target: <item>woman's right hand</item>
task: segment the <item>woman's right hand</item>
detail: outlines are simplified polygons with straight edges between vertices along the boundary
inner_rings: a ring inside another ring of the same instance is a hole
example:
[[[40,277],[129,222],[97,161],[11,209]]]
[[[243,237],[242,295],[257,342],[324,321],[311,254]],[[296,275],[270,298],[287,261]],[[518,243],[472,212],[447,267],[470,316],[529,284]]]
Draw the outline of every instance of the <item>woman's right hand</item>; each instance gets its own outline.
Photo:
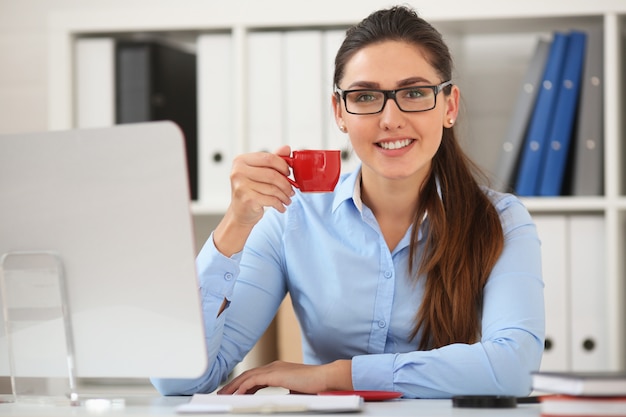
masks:
[[[289,146],[283,146],[274,153],[262,152],[250,153],[239,155],[234,159],[230,176],[231,184],[231,203],[229,209],[238,221],[245,224],[256,224],[262,216],[265,207],[272,207],[279,211],[284,212],[294,193],[292,186],[286,178],[289,173],[289,165],[278,155],[289,156],[291,151]]]
[[[279,156],[289,156],[291,152],[290,146],[283,146],[274,153],[260,152],[241,154],[234,159],[230,176],[231,184],[231,202],[224,217],[214,232],[214,242],[219,251],[228,257],[241,250],[250,232],[256,223],[262,218],[265,207],[272,207],[280,212],[284,212],[289,204],[294,193],[293,187],[287,179],[289,172],[289,164]]]

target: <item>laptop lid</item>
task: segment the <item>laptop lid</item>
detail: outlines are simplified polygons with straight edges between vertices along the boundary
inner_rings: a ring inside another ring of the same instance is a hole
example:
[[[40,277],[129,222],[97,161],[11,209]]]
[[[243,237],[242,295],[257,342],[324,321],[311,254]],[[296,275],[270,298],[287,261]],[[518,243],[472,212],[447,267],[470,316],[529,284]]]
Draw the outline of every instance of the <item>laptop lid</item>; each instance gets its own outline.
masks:
[[[74,346],[76,377],[197,377],[204,371],[207,364],[204,334],[195,265],[195,253],[184,140],[181,130],[172,122],[149,122],[104,128],[38,133],[0,135],[0,256],[4,255],[11,270],[12,254],[39,252],[55,254],[60,260],[65,282]],[[14,319],[23,320],[11,332],[13,346],[20,346],[19,355],[32,355],[31,361],[21,360],[21,375],[39,377],[67,375],[67,369],[57,357],[65,354],[62,317],[41,321],[35,310],[16,305],[14,310],[4,309]],[[0,323],[0,375],[9,375],[7,333],[3,319]],[[44,347],[36,341],[43,334],[48,334],[49,342]]]

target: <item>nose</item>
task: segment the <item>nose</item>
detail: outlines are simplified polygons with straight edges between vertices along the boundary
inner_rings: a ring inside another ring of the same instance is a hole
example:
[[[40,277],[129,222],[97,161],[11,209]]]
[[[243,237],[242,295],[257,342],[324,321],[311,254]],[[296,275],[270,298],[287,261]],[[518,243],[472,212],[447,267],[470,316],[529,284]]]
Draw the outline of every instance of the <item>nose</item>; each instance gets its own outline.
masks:
[[[383,109],[380,114],[380,127],[385,130],[395,129],[403,127],[405,122],[405,115],[403,111],[401,111],[394,97],[390,96],[391,97],[386,97],[385,105]]]

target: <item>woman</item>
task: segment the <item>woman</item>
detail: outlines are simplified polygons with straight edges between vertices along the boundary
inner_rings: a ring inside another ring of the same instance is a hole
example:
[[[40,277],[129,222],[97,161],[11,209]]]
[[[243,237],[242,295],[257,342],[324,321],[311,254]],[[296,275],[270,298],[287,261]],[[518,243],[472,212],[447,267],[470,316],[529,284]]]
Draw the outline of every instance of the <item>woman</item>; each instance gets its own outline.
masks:
[[[530,391],[530,372],[538,369],[543,349],[544,315],[539,243],[531,217],[517,198],[481,187],[474,176],[475,169],[457,144],[453,128],[459,109],[459,88],[451,82],[452,66],[451,56],[439,33],[409,8],[396,7],[374,13],[349,30],[337,54],[332,102],[338,127],[348,135],[362,165],[358,171],[343,175],[333,193],[295,193],[286,178],[290,168],[279,155],[289,155],[289,146],[272,153],[250,153],[235,158],[231,174],[232,204],[197,258],[208,345],[209,369],[197,380],[153,380],[163,394],[186,394],[215,391],[258,340],[274,316],[285,295],[289,291],[302,331],[304,364],[277,362],[244,372],[222,388],[219,393],[251,393],[268,386],[282,387],[295,392],[312,393],[328,390],[396,390],[408,398],[432,398],[474,394],[527,395]]]

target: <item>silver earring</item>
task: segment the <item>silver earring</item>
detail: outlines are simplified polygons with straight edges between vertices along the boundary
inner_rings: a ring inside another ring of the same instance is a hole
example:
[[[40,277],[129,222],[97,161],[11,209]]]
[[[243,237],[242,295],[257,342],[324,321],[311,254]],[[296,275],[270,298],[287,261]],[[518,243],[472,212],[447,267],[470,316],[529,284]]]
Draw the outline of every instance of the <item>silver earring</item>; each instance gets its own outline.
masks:
[[[451,118],[450,117],[449,122],[450,126],[452,126],[454,124],[455,120]]]
[[[342,125],[339,127],[342,132],[346,133],[347,131],[347,129],[345,125]]]

